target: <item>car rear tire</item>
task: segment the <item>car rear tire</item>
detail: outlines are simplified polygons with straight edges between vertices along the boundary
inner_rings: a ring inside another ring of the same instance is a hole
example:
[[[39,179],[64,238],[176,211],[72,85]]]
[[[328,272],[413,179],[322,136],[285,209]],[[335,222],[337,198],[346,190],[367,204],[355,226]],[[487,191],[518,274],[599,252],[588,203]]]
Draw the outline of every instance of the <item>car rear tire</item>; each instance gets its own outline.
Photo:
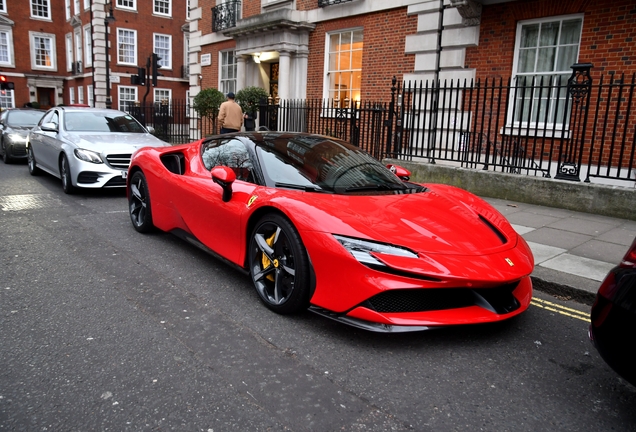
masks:
[[[306,309],[309,305],[309,262],[306,251],[299,234],[291,222],[281,215],[277,214],[268,214],[259,220],[252,233],[248,252],[249,268],[255,288],[261,299],[268,308],[279,314],[292,314]]]
[[[31,146],[28,146],[27,155],[28,168],[29,172],[32,176],[36,176],[40,174],[41,170],[36,166],[36,162],[34,154]]]
[[[140,170],[134,173],[129,182],[128,190],[129,204],[129,212],[132,224],[136,231],[143,233],[151,232],[154,228],[152,220],[150,197],[146,179],[144,175]]]
[[[63,189],[66,194],[72,194],[76,192],[76,187],[72,183],[72,175],[70,169],[69,163],[67,157],[63,153],[60,163],[60,172],[62,183]]]

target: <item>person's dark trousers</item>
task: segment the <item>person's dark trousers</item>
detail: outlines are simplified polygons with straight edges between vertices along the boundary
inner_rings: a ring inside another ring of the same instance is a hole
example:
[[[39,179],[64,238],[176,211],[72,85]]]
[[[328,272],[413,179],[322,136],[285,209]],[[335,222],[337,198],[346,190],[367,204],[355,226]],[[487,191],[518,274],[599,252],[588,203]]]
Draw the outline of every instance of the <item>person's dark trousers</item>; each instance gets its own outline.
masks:
[[[220,134],[222,134],[238,132],[238,130],[237,129],[233,129],[222,127],[220,131]]]

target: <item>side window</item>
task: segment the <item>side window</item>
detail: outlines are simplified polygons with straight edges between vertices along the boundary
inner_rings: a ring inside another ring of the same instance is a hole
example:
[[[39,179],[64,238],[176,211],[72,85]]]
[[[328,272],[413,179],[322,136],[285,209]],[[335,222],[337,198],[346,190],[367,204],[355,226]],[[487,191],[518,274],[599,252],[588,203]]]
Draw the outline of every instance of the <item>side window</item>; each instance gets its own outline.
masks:
[[[39,123],[39,125],[52,122],[52,118],[55,112],[56,111],[50,111],[43,116]]]
[[[50,121],[59,127],[59,115],[57,111],[54,111]]]
[[[212,140],[203,145],[202,158],[206,169],[210,170],[216,166],[227,166],[233,169],[238,180],[254,183],[253,166],[249,153],[243,143],[239,140],[234,138],[226,139]]]

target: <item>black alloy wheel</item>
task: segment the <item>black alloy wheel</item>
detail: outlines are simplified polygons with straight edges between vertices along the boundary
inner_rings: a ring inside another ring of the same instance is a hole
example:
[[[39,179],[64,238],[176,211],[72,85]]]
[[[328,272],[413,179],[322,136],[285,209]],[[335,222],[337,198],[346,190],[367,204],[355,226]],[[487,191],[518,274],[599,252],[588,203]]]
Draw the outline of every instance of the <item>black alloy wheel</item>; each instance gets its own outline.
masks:
[[[28,146],[27,155],[28,169],[30,174],[33,176],[39,175],[41,171],[40,170],[36,165],[35,157],[31,146]]]
[[[71,173],[68,160],[65,154],[63,154],[60,163],[60,174],[62,182],[63,190],[66,194],[72,194],[76,192],[76,187],[72,183]]]
[[[4,140],[2,142],[3,160],[4,164],[8,164],[12,162],[12,159],[10,155],[9,155],[5,145]]]
[[[145,233],[149,232],[154,228],[152,218],[149,193],[146,179],[144,175],[140,170],[134,173],[129,182],[129,189],[128,193],[129,199],[129,210],[131,221],[135,230],[141,233]]]
[[[269,309],[280,314],[292,314],[306,309],[309,305],[309,267],[307,254],[300,237],[293,225],[284,217],[278,214],[267,214],[259,221],[252,233],[248,252],[249,268],[255,288],[261,299]]]

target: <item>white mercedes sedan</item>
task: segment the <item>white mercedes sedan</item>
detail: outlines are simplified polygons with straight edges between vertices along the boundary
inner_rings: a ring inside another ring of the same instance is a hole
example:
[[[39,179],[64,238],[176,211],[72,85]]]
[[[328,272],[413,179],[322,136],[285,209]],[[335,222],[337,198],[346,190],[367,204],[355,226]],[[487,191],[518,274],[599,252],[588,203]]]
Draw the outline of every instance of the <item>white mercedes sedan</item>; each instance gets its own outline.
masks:
[[[144,147],[163,147],[171,145],[151,135],[152,128],[147,129],[132,116],[122,111],[94,108],[60,106],[52,108],[46,112],[38,124],[29,133],[27,144],[28,169],[31,175],[37,175],[43,171],[61,179],[64,192],[68,194],[75,192],[79,188],[124,188],[126,184],[126,177],[132,154],[138,149]]]

